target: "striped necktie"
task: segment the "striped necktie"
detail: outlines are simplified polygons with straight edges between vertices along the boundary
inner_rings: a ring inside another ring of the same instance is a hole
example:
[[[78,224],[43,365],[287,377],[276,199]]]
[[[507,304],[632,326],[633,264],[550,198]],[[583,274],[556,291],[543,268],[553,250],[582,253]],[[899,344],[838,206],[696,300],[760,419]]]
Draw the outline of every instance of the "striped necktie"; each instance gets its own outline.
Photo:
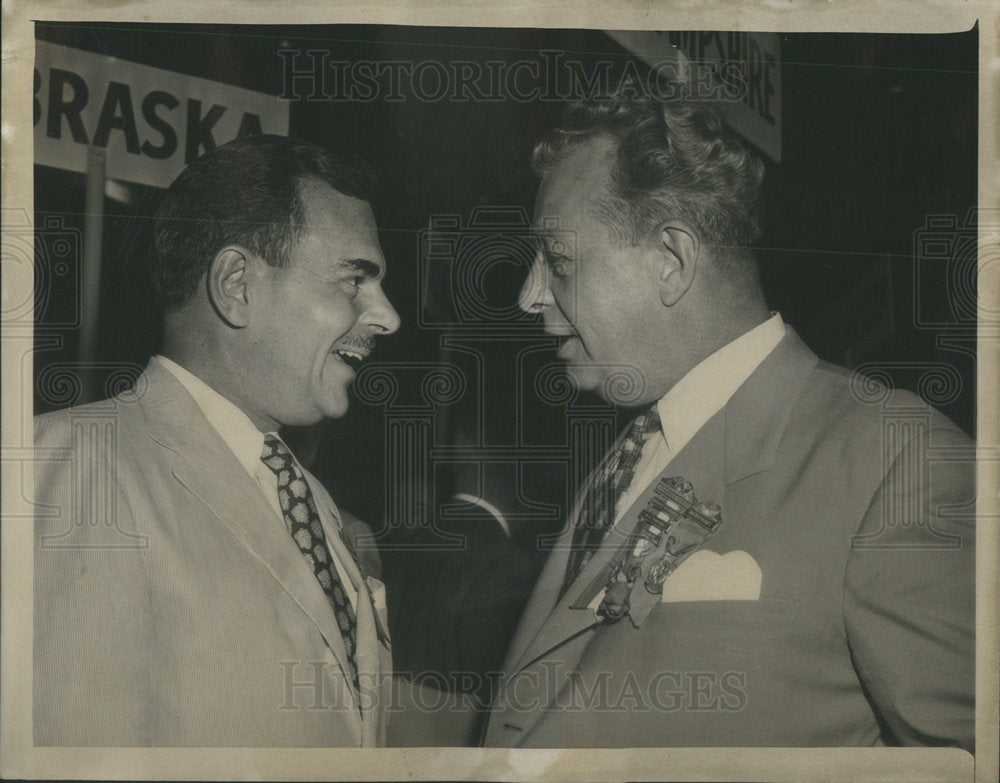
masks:
[[[276,475],[279,504],[289,533],[313,571],[315,576],[331,604],[349,659],[350,677],[357,689],[359,684],[355,658],[357,643],[357,627],[355,613],[347,597],[328,548],[315,501],[305,477],[285,444],[273,434],[266,434],[261,460]]]
[[[598,470],[583,502],[576,520],[572,546],[560,598],[564,595],[591,558],[615,523],[617,504],[632,482],[644,446],[653,433],[659,430],[661,423],[655,403],[633,421],[624,440],[609,455]]]

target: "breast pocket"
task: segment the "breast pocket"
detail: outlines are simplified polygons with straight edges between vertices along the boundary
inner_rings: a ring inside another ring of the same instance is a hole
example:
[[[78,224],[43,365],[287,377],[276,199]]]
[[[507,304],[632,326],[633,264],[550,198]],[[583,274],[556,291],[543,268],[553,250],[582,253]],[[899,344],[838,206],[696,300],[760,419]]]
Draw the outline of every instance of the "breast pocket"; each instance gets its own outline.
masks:
[[[762,600],[707,600],[660,603],[653,607],[642,626],[637,630],[628,619],[598,629],[584,656],[593,665],[632,671],[647,679],[666,671],[685,675],[708,671],[718,677],[734,671],[744,678],[756,677],[761,684],[785,678],[799,668],[812,668],[810,660],[828,653],[831,633],[807,616],[802,606],[794,601],[766,599]]]

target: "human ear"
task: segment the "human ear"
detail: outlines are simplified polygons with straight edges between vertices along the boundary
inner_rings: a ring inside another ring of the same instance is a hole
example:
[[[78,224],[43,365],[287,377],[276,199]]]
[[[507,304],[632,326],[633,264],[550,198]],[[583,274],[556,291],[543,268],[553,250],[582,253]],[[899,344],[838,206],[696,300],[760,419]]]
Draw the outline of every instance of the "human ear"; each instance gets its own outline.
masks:
[[[207,277],[208,295],[214,309],[229,325],[238,328],[245,327],[249,321],[249,295],[248,291],[250,252],[238,246],[228,246],[217,252],[210,265]]]
[[[700,254],[700,242],[696,233],[685,224],[680,222],[671,222],[659,226],[656,239],[659,256],[659,288],[661,301],[666,306],[672,306],[680,300],[692,285],[696,275]]]

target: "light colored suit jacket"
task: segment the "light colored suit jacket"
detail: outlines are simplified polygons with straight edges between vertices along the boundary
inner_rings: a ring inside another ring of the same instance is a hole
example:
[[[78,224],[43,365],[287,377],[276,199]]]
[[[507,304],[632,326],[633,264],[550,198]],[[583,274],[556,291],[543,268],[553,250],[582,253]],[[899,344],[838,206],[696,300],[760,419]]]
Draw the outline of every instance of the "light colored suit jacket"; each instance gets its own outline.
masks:
[[[258,487],[212,427],[185,389],[167,370],[153,362],[139,379],[134,390],[105,401],[36,418],[36,514],[34,564],[34,740],[37,745],[120,746],[372,746],[382,744],[391,663],[385,626],[384,589],[374,576],[362,573],[336,530],[326,530],[328,543],[357,589],[357,661],[362,687],[357,693],[344,674],[346,651],[331,607],[312,571]],[[317,502],[337,525],[367,529],[342,518],[319,481],[307,476]]]
[[[567,529],[542,572],[505,661],[505,686],[496,702],[485,735],[486,745],[532,747],[589,746],[862,746],[882,743],[973,746],[974,536],[975,462],[968,438],[949,421],[909,393],[894,393],[822,362],[790,330],[781,343],[730,400],[673,459],[665,474],[691,480],[699,500],[721,505],[724,526],[704,547],[759,575],[759,593],[719,594],[717,573],[688,574],[680,600],[658,601],[639,629],[626,620],[596,624],[593,611],[568,608],[612,556],[612,544],[604,544],[562,599],[558,600],[573,531]],[[652,491],[651,486],[636,501],[642,507]]]

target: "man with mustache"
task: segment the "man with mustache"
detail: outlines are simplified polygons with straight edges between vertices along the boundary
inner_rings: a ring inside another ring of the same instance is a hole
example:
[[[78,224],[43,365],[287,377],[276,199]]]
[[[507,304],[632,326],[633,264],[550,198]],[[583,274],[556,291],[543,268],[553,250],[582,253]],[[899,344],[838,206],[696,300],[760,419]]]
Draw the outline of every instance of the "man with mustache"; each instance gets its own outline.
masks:
[[[305,425],[345,414],[356,366],[372,352],[377,337],[396,332],[400,319],[380,287],[386,268],[371,208],[373,174],[362,161],[282,136],[240,138],[208,153],[184,170],[166,192],[155,223],[151,278],[163,318],[163,344],[131,391],[98,403],[42,416],[36,420],[36,498],[45,510],[35,521],[34,742],[38,745],[171,746],[374,746],[382,743],[390,661],[382,586],[353,543],[367,528],[339,512],[328,494],[291,454],[278,432],[285,425]]]
[[[973,748],[975,458],[964,432],[912,394],[892,391],[821,361],[765,302],[751,245],[761,234],[763,165],[712,111],[695,105],[615,97],[569,105],[560,124],[535,150],[534,163],[541,177],[535,216],[539,250],[521,294],[522,309],[541,314],[547,333],[561,337],[558,355],[576,385],[638,414],[588,480],[533,592],[505,662],[505,677],[484,737],[488,746],[545,747],[936,745]]]

